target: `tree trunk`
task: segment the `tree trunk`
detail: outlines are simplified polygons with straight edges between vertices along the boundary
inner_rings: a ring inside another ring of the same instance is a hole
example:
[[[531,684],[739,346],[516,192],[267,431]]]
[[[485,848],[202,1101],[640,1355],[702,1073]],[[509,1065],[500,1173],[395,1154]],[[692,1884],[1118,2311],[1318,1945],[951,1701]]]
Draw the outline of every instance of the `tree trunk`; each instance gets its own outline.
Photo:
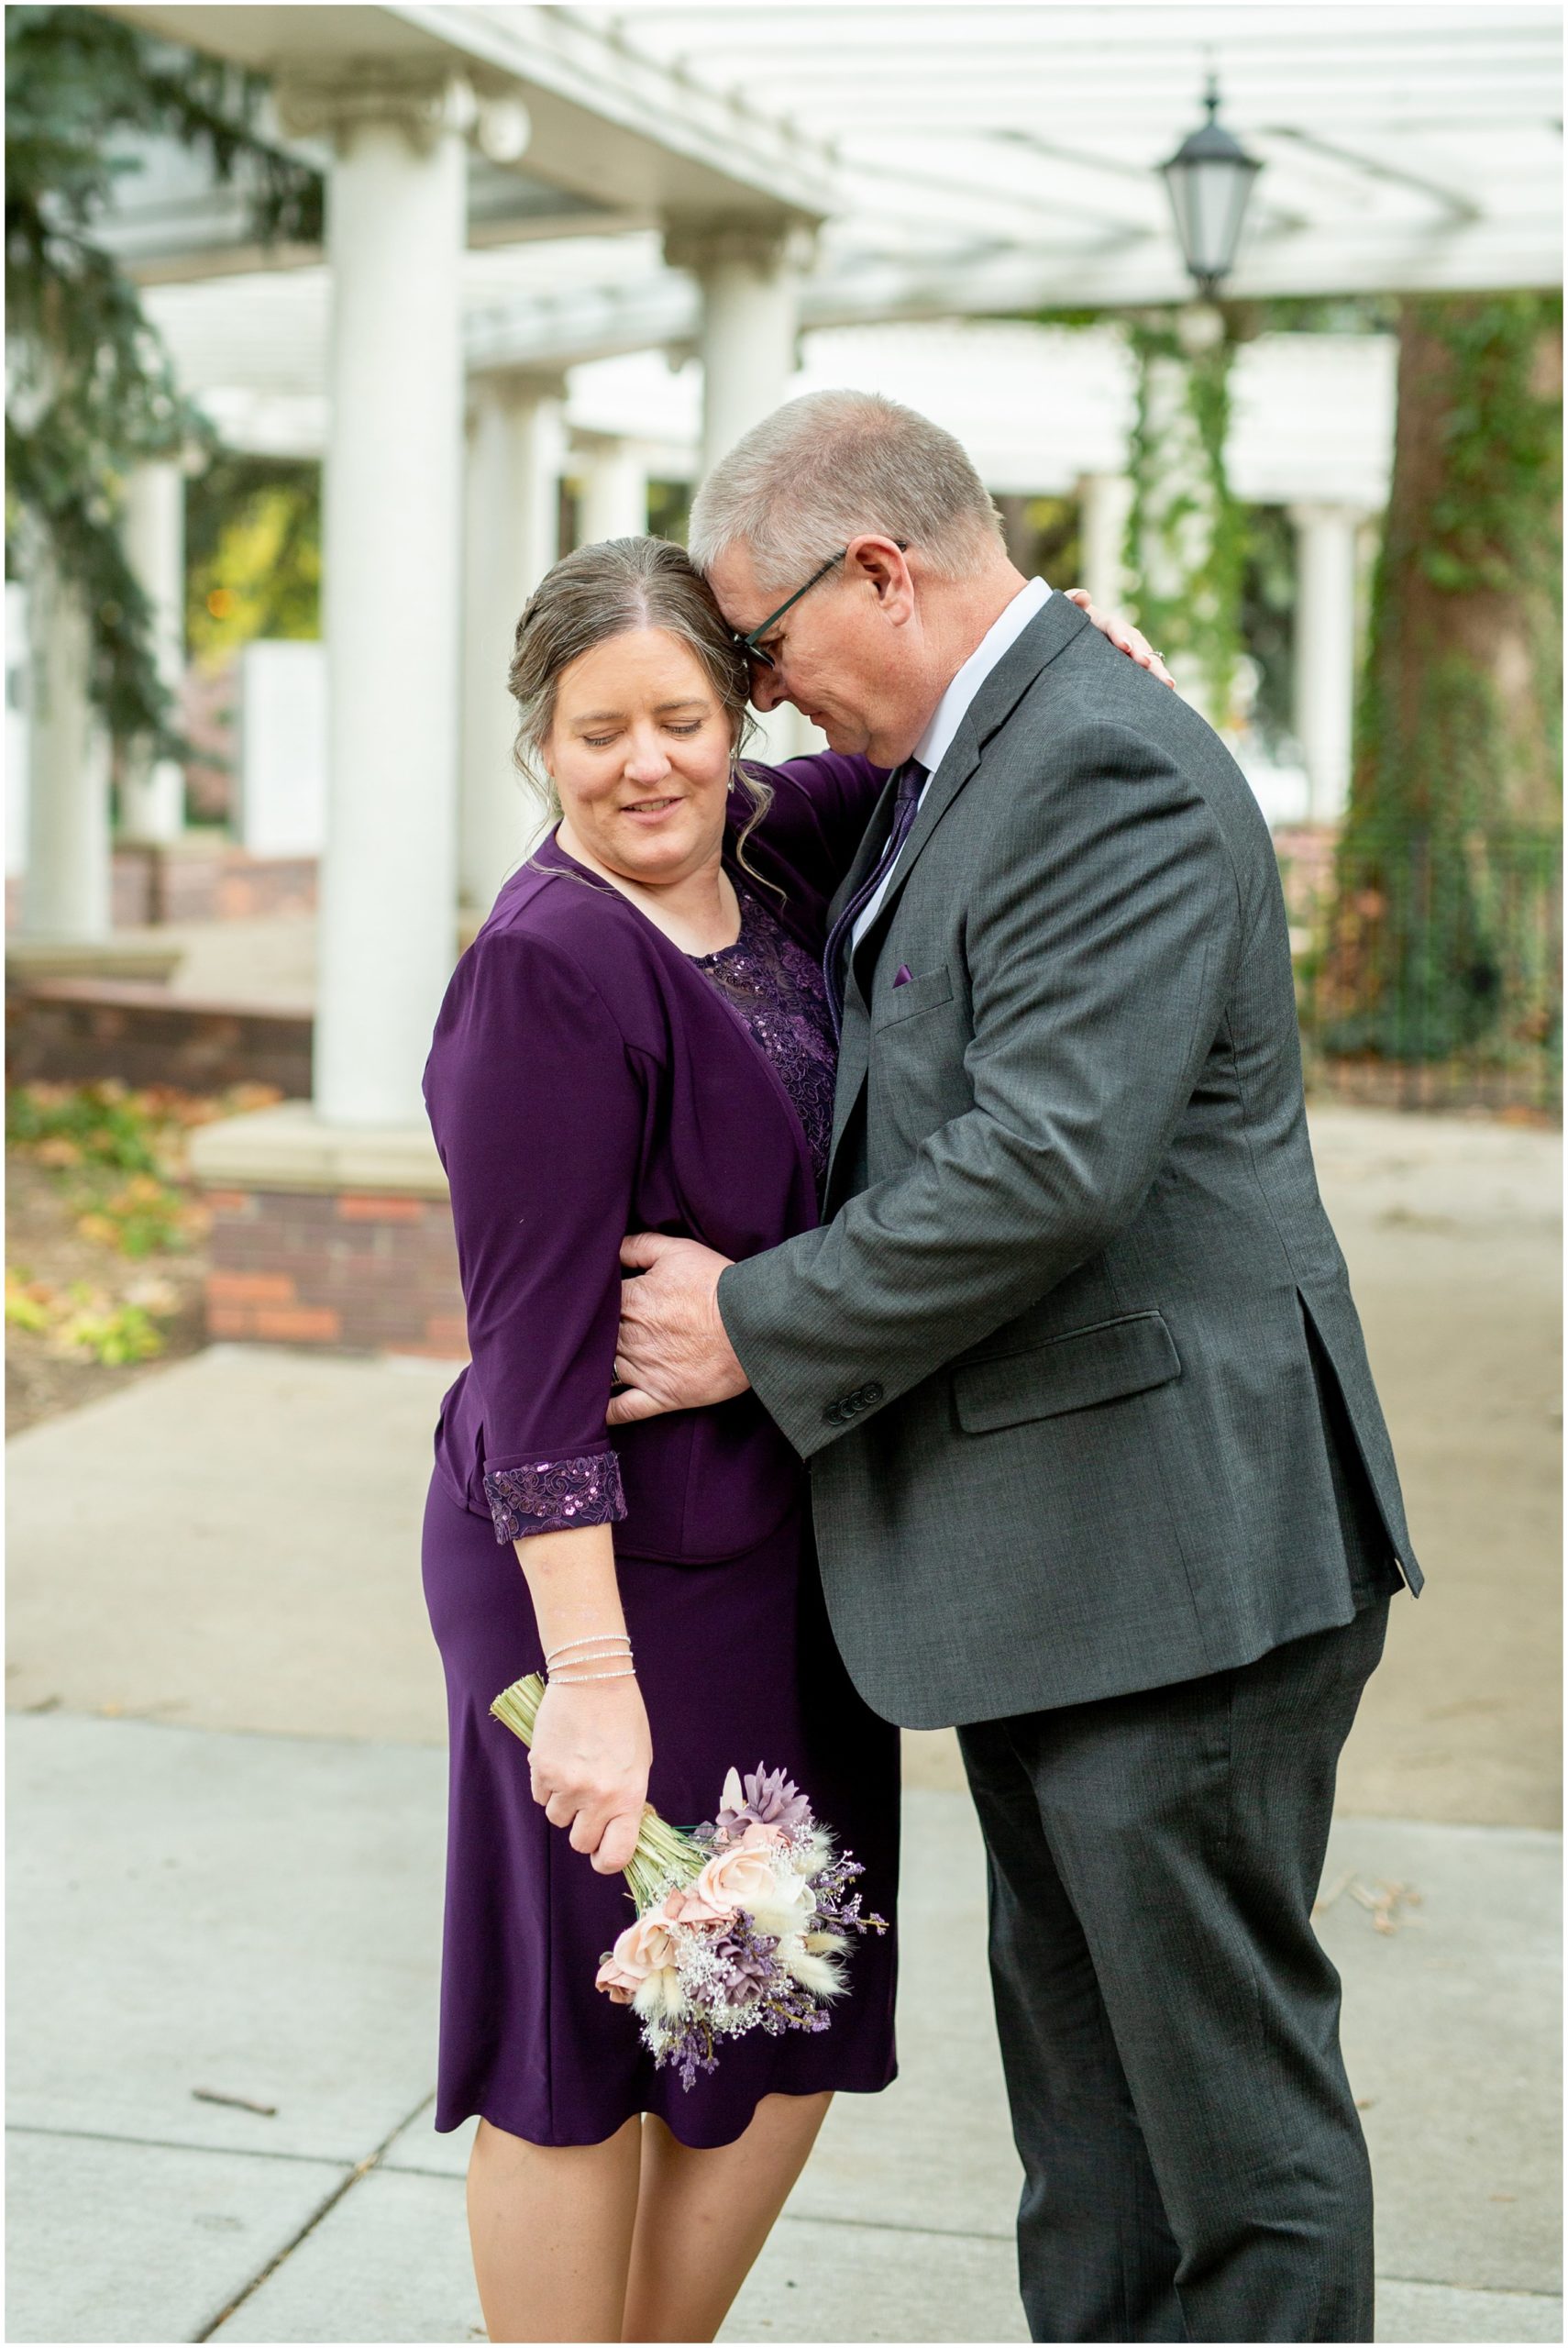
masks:
[[[1360,707],[1350,809],[1339,856],[1337,899],[1320,1006],[1326,1048],[1422,1062],[1472,1054],[1503,1064],[1552,1049],[1561,1009],[1554,975],[1561,811],[1561,304],[1552,297],[1526,294],[1411,298],[1401,313],[1396,461]]]

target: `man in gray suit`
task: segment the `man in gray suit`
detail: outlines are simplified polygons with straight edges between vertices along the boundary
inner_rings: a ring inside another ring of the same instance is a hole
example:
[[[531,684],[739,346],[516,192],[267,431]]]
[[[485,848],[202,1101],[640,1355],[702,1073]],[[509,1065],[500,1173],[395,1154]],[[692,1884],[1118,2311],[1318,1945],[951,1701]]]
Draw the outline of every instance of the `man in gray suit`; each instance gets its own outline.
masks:
[[[829,393],[776,412],[725,457],[693,507],[692,549],[753,655],[758,704],[790,699],[849,749],[893,771],[835,911],[827,969],[843,1036],[823,1226],[735,1266],[683,1239],[630,1240],[617,1420],[755,1391],[810,1466],[823,1581],[836,1638],[863,1695],[905,1726],[956,1725],[989,1855],[993,1987],[1024,2189],[1018,2225],[1022,2296],[1036,2340],[1369,2341],[1372,2336],[1372,2204],[1365,2151],[1338,2047],[1339,1981],[1310,1930],[1340,1750],[1383,1644],[1390,1591],[1420,1582],[1343,1260],[1319,1197],[1307,1133],[1286,920],[1268,831],[1242,773],[1198,715],[1108,644],[1072,603],[1011,568],[982,483],[952,437],[887,400]]]

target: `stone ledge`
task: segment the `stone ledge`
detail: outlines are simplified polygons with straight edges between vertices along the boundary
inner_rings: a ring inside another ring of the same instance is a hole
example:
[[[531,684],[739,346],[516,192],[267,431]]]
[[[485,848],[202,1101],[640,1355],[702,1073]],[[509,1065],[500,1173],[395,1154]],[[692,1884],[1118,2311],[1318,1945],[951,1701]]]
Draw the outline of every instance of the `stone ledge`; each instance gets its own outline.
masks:
[[[360,1128],[326,1125],[309,1103],[291,1102],[193,1129],[189,1141],[189,1163],[197,1181],[206,1188],[233,1191],[381,1193],[442,1200],[448,1194],[446,1178],[428,1129],[419,1126]]]
[[[100,941],[83,942],[23,936],[7,939],[5,957],[7,983],[27,988],[37,982],[75,980],[163,982],[171,979],[185,957],[182,945],[120,936]]]

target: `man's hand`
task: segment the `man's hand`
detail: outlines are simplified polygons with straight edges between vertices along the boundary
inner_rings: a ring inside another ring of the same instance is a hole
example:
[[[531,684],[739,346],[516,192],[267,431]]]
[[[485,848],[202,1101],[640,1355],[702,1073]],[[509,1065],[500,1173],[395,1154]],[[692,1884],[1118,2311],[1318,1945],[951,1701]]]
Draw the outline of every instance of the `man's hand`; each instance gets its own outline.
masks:
[[[693,1241],[646,1233],[630,1235],[621,1248],[622,1264],[642,1275],[624,1281],[613,1375],[624,1390],[611,1398],[607,1422],[612,1427],[677,1410],[696,1408],[727,1400],[747,1390],[749,1382],[725,1335],[716,1301],[717,1281],[730,1260]]]

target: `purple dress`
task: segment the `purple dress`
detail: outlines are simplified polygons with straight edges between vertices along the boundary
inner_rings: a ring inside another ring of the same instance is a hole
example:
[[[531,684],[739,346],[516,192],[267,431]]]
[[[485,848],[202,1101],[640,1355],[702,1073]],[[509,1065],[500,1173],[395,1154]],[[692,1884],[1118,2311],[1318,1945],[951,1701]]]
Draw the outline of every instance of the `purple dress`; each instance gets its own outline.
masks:
[[[606,1433],[624,1232],[643,1227],[694,1236],[733,1257],[770,1246],[815,1222],[831,1128],[834,1054],[819,962],[827,899],[847,866],[883,779],[862,761],[828,755],[766,771],[774,803],[731,871],[743,909],[740,940],[717,954],[690,958],[549,840],[508,884],[447,990],[426,1071],[426,1102],[450,1185],[473,1358],[444,1402],[425,1531],[424,1585],[449,1691],[448,1855],[436,2130],[450,2131],[472,2114],[539,2144],[597,2143],[638,2111],[656,2111],[689,2146],[719,2146],[741,2135],[763,2095],[878,2090],[893,2077],[894,1935],[859,1940],[829,2031],[734,2041],[689,2091],[643,2051],[635,2017],[593,1988],[599,1961],[633,1913],[622,1878],[599,1876],[531,1800],[526,1752],[488,1712],[501,1687],[543,1664],[530,1599],[512,1541],[561,1526],[609,1522],[655,1751],[648,1798],[678,1824],[712,1815],[728,1767],[784,1767],[865,1867],[866,1907],[893,1917],[898,1853],[898,1732],[866,1708],[837,1657],[818,1586],[802,1465],[752,1396]]]

